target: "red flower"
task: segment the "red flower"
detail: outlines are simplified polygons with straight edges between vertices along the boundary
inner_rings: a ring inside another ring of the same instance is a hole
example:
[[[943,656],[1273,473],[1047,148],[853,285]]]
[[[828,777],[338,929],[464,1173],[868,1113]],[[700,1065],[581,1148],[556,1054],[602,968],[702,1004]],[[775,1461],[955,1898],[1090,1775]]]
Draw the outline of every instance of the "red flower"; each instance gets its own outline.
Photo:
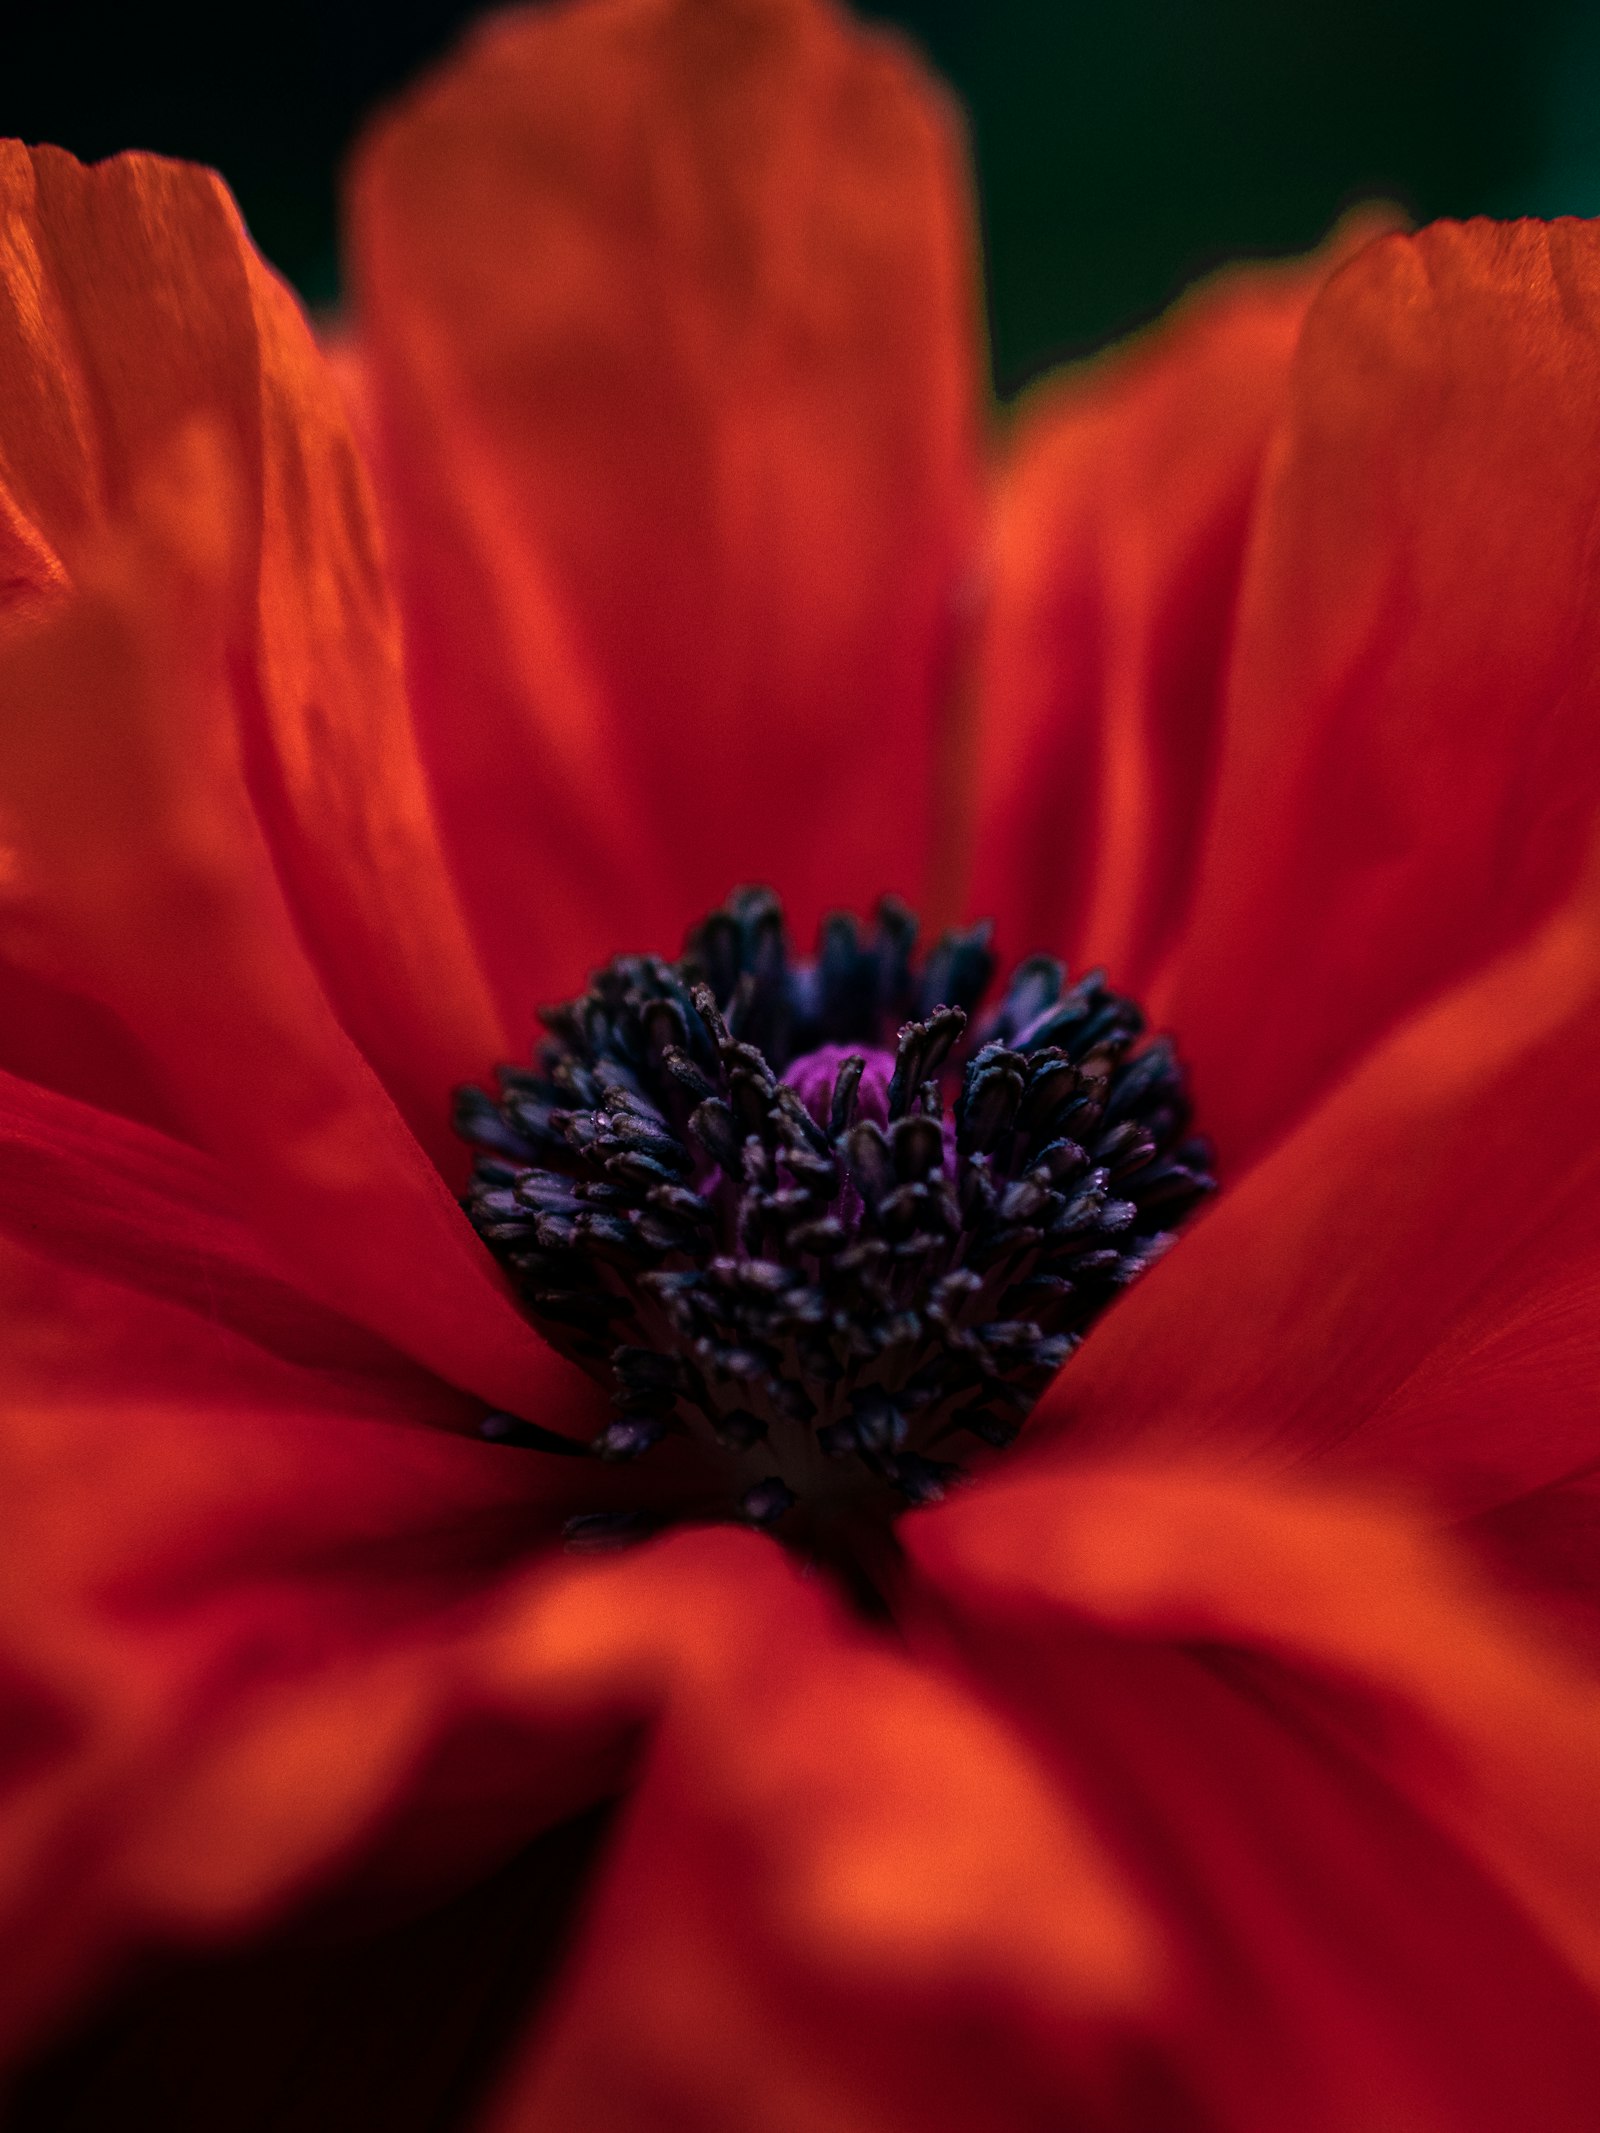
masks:
[[[354,178],[358,339],[329,363],[205,173],[10,147],[0,162],[0,1062],[0,1286],[7,1326],[0,1573],[0,2023],[16,2060],[65,2033],[141,1952],[230,1946],[315,1910],[349,1934],[480,1879],[554,1821],[625,1788],[565,1971],[496,2088],[494,2127],[1487,2129],[1588,2127],[1600,2068],[1600,1687],[1595,1680],[1593,1027],[1600,987],[1593,527],[1600,486],[1600,241],[1582,224],[1443,227],[1216,281],[1134,347],[1039,390],[987,476],[980,445],[969,213],[953,127],[902,51],[808,0],[605,0],[499,21],[367,143]],[[461,1212],[447,1092],[527,1045],[532,1009],[618,949],[659,948],[742,878],[773,879],[798,927],[893,884],[941,909],[994,910],[1008,948],[1102,957],[1182,1036],[1230,1191],[1064,1372],[1003,1466],[900,1530],[911,1564],[892,1630],[866,1624],[762,1535],[700,1526],[597,1564],[554,1545],[587,1469],[476,1440],[485,1403],[588,1437],[605,1401],[525,1323]],[[408,2123],[388,2079],[414,2009],[344,2078],[343,2124]],[[112,2062],[100,2115],[139,2102]]]

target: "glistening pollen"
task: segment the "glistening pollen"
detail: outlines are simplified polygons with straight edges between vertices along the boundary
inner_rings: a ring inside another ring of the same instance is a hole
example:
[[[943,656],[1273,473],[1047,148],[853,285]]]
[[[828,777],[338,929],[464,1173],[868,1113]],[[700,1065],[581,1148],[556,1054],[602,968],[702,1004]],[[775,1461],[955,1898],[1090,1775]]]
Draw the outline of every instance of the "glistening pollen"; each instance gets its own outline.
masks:
[[[586,994],[540,1015],[547,1033],[532,1068],[500,1068],[498,1093],[460,1092],[456,1126],[479,1151],[467,1210],[545,1336],[609,1386],[616,1414],[591,1447],[606,1462],[647,1462],[653,1483],[629,1509],[573,1520],[570,1537],[597,1541],[673,1517],[736,1517],[806,1544],[940,1497],[976,1442],[1003,1448],[1096,1317],[1170,1244],[1176,1227],[1213,1188],[1205,1143],[1191,1138],[1183,1073],[1167,1038],[1145,1041],[1142,1013],[1094,971],[1070,984],[1060,963],[1038,956],[1019,965],[996,1008],[971,1026],[994,973],[988,926],[945,934],[919,963],[916,919],[885,899],[868,937],[848,915],[825,920],[814,960],[793,958],[776,896],[743,890],[692,930],[680,960],[622,955],[596,974]],[[561,1441],[510,1416],[490,1416],[485,1434],[549,1450]]]

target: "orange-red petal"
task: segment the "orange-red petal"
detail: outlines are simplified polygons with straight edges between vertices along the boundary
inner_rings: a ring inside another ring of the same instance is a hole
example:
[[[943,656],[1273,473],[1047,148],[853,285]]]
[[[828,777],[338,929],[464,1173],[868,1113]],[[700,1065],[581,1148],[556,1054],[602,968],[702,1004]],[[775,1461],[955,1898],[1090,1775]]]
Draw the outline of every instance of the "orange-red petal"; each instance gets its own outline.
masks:
[[[664,1678],[663,1716],[565,1981],[490,2123],[501,2129],[771,2129],[1005,2128],[1052,2121],[1061,2094],[1098,2093],[1119,2026],[1157,1989],[1162,1943],[1085,1830],[1071,1799],[1047,1783],[1026,1743],[970,1690],[847,1622],[823,1590],[757,1541],[704,1534],[686,1538],[584,1592],[571,1587],[572,1651],[587,1673]],[[540,1650],[550,1651],[552,1612],[547,1609]]]
[[[397,1793],[438,1791],[413,1770],[460,1701],[463,1628],[503,1582],[552,1546],[563,1511],[587,1507],[582,1469],[465,1440],[473,1404],[302,1290],[244,1217],[232,1170],[189,1146],[50,1091],[0,1075],[0,1311],[7,1333],[0,1386],[0,1998],[8,2042],[88,1983],[130,1941],[234,1932],[276,1906],[371,1826]],[[474,1788],[455,1780],[456,1848],[516,1839],[583,1794],[585,1763],[513,1748],[488,1833]],[[413,1874],[445,1848],[441,1836],[415,1826],[401,1854]]]
[[[457,1430],[470,1426],[476,1405],[299,1285],[300,1268],[274,1254],[247,1217],[245,1197],[229,1167],[182,1141],[0,1072],[0,1286],[8,1332],[0,1388],[9,1402],[179,1397],[248,1403],[253,1397]]]
[[[1352,219],[1309,261],[1228,269],[1188,296],[1160,325],[1106,356],[1048,379],[1026,399],[1009,438],[997,496],[981,657],[972,909],[993,916],[1008,955],[1048,950],[1109,965],[1115,982],[1139,992],[1150,980],[1186,913],[1215,770],[1227,660],[1253,503],[1306,309],[1341,256],[1373,232],[1374,217]]]
[[[126,520],[74,559],[74,587],[0,642],[0,690],[8,709],[0,741],[0,951],[17,967],[96,1002],[128,1031],[190,1137],[228,1165],[251,1219],[305,1288],[443,1377],[497,1406],[582,1422],[589,1390],[520,1319],[445,1185],[337,1015],[306,953],[250,800],[230,678],[227,625],[238,560],[239,516],[232,462],[213,428],[186,431],[129,502]]]
[[[1191,924],[1153,1001],[1192,1053],[1204,1116],[1234,1167],[1281,1131],[1402,1013],[1523,935],[1568,892],[1587,855],[1600,789],[1600,574],[1592,536],[1600,486],[1600,229],[1569,222],[1443,225],[1373,243],[1330,282],[1305,321],[1285,413],[1254,514],[1209,825]]]
[[[504,1045],[443,867],[403,693],[398,629],[365,480],[333,384],[293,298],[257,258],[223,186],[207,172],[137,155],[86,168],[60,150],[0,147],[0,632],[69,596],[107,529],[131,509],[148,467],[186,423],[204,417],[222,439],[240,485],[241,546],[229,620],[227,722],[236,732],[256,830],[267,846],[295,927],[344,1027],[434,1153],[448,1150],[447,1091],[452,1082],[484,1068]],[[56,994],[7,984],[9,1058],[82,1090],[85,1011],[69,971]],[[121,1076],[123,1108],[149,1109],[137,1061]]]
[[[151,1397],[140,1387],[0,1407],[4,1543],[0,1587],[0,2049],[8,2059],[66,2016],[134,1949],[216,1944],[250,1935],[384,1846],[384,1883],[436,1887],[441,1872],[471,1878],[617,1777],[620,1729],[602,1713],[576,1729],[560,1712],[528,1707],[512,1725],[473,1669],[486,1614],[550,1524],[525,1461],[439,1430],[352,1412],[335,1382],[327,1407],[284,1394],[285,1369],[251,1364],[234,1341],[227,1395]],[[145,1361],[124,1325],[125,1305],[111,1326],[112,1345]]]
[[[1175,1983],[1145,2038],[1165,2111],[1141,2117],[1137,2090],[1096,2124],[1221,2124],[1245,2133],[1393,2125],[1473,2133],[1588,2125],[1600,2045],[1600,1852],[1592,1803],[1600,1769],[1600,1679],[1573,1667],[1411,1518],[1358,1498],[1300,1494],[1199,1470],[1138,1468],[1005,1480],[907,1528],[914,1555],[949,1599],[955,1648],[1073,1790],[1171,1940]]]
[[[353,270],[383,481],[406,591],[410,672],[454,862],[505,1013],[515,1017],[621,947],[674,948],[683,924],[747,877],[777,885],[804,936],[825,906],[926,887],[944,689],[973,504],[977,334],[972,233],[956,126],[904,49],[814,0],[600,0],[502,16],[375,130],[358,157],[352,195]]]
[[[1034,1414],[1027,1440],[1049,1462],[1115,1448],[1230,1449],[1282,1466],[1333,1465],[1402,1482],[1450,1517],[1478,1516],[1552,1485],[1600,1459],[1600,1350],[1588,1301],[1600,1271],[1600,1142],[1590,1128],[1592,1060],[1600,1035],[1600,874],[1593,866],[1577,894],[1525,943],[1429,1004],[1372,1050],[1304,1122],[1240,1180],[1101,1325]]]

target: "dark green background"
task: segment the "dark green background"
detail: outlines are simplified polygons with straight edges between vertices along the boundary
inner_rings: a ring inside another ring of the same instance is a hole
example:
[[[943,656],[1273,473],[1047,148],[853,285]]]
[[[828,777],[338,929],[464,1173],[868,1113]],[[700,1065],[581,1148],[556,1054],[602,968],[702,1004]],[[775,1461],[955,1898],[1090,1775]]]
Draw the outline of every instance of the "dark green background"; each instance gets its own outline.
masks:
[[[1600,4],[1530,0],[1518,8],[1437,4],[1437,0],[903,0],[870,11],[906,25],[968,102],[984,211],[997,383],[1007,391],[1055,356],[1085,350],[1151,313],[1197,272],[1231,254],[1297,249],[1315,241],[1343,205],[1374,193],[1398,199],[1416,215],[1600,211]],[[197,37],[192,14],[124,2],[120,7],[31,5],[0,39],[0,131],[61,142],[88,157],[135,145],[211,161],[228,177],[262,248],[316,302],[336,293],[335,173],[361,112],[449,44],[473,10],[455,0],[301,0],[221,11]]]

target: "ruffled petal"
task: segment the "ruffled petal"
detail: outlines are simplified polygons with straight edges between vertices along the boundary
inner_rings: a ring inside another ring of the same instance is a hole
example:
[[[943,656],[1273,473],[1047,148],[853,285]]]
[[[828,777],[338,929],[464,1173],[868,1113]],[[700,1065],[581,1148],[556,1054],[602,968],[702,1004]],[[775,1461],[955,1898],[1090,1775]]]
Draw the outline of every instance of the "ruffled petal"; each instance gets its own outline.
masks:
[[[594,1480],[579,1461],[540,1459],[452,1434],[464,1400],[305,1296],[279,1272],[235,1207],[232,1176],[188,1147],[28,1085],[0,1082],[0,1311],[8,1331],[0,1405],[0,2059],[67,2021],[139,1951],[219,1948],[263,1933],[312,1900],[355,1914],[435,1899],[473,1882],[551,1823],[618,1787],[636,1730],[669,1691],[679,1649],[693,1656],[695,1624],[739,1609],[737,1578],[617,1586],[634,1571],[571,1565],[556,1545],[563,1516],[591,1506]]]
[[[127,1943],[225,1933],[275,1906],[373,1824],[456,1705],[463,1621],[555,1542],[563,1514],[588,1505],[582,1464],[496,1449],[453,1433],[471,1421],[471,1402],[299,1289],[241,1213],[233,1173],[189,1146],[31,1084],[0,1079],[0,1646],[0,2030],[19,2035],[84,1985]],[[515,1802],[500,1797],[510,1843],[583,1792],[585,1763],[555,1754],[515,1762]],[[472,1844],[498,1841],[501,1829],[457,1786]],[[441,1849],[424,1830],[403,1848],[412,1863]]]
[[[1004,2128],[1052,2122],[1062,2093],[1097,2093],[1117,2027],[1156,1990],[1161,1942],[1024,1739],[972,1692],[854,1626],[776,1552],[744,1539],[684,1537],[616,1582],[612,1606],[597,1585],[573,1614],[586,1671],[670,1672],[663,1716],[564,1982],[489,2124],[502,2129],[757,2129]]]
[[[1355,1498],[1300,1494],[1194,1470],[1120,1470],[1005,1481],[906,1527],[914,1556],[950,1601],[953,1643],[996,1702],[1024,1726],[1163,1925],[1174,1953],[1174,1985],[1143,2041],[1166,2081],[1164,2110],[1141,2114],[1137,2089],[1096,2125],[1223,2125],[1242,2133],[1395,2125],[1473,2133],[1587,2126],[1600,2062],[1600,1850],[1592,1804],[1600,1774],[1600,1684],[1519,1622],[1473,1572],[1406,1517]]]
[[[977,334],[972,232],[956,126],[938,94],[898,45],[806,0],[604,0],[504,16],[375,130],[358,157],[352,197],[353,268],[384,486],[406,590],[410,669],[453,860],[506,1015],[517,1019],[624,945],[673,950],[685,924],[747,877],[773,882],[804,937],[823,908],[927,887],[946,666],[973,506]]]
[[[90,998],[132,1036],[190,1137],[227,1165],[250,1217],[300,1282],[336,1310],[492,1405],[583,1428],[593,1390],[539,1341],[516,1312],[450,1194],[328,1002],[286,908],[279,874],[250,805],[226,671],[228,600],[237,581],[238,519],[231,464],[213,430],[189,431],[130,503],[127,520],[75,559],[73,593],[7,634],[0,653],[0,955],[45,983]]]
[[[568,2068],[596,2125],[643,2095],[759,2112],[761,2096],[919,2095],[941,2124],[940,2068],[972,2097],[998,2088],[981,2052],[929,2053],[924,2011],[944,2002],[1019,2055],[1002,2095],[1035,2103],[1061,2063],[1093,2063],[1107,2022],[1147,1993],[1160,1950],[1069,1806],[1046,1785],[1024,1742],[967,1695],[920,1672],[856,1627],[764,1539],[725,1532],[684,1534],[614,1562],[511,1571],[509,1503],[483,1500],[483,1449],[424,1432],[383,1432],[257,1411],[239,1428],[218,1410],[52,1416],[8,1428],[8,1504],[26,1501],[35,1549],[0,1586],[0,1641],[12,1738],[28,1743],[0,1797],[0,1974],[19,1988],[0,1996],[9,2036],[22,2038],[131,1946],[215,1946],[261,1930],[340,1879],[367,1892],[457,1885],[623,1775],[642,1726],[653,1740],[589,1937],[601,1965],[581,1956],[552,2050],[533,2077],[558,2092],[544,2123],[566,2123]],[[817,2060],[815,2023],[864,2001],[878,2024],[842,2023],[847,2052]],[[609,2050],[580,2013],[595,1995],[612,2008]],[[196,1458],[199,1431],[228,1456]],[[784,1965],[799,1996],[783,2006]]]
[[[1600,566],[1592,533],[1600,497],[1600,229],[1569,222],[1443,225],[1372,244],[1331,281],[1308,317],[1252,529],[1212,810],[1192,921],[1152,1002],[1192,1054],[1204,1117],[1234,1169],[1282,1130],[1402,1013],[1521,937],[1569,891],[1587,855],[1600,787]]]
[[[496,1058],[504,1045],[444,870],[403,693],[398,632],[364,480],[334,386],[293,299],[256,257],[226,191],[208,172],[131,155],[88,169],[59,151],[0,144],[0,633],[68,596],[109,525],[129,509],[147,467],[185,423],[204,416],[223,438],[240,480],[243,544],[229,625],[228,721],[235,727],[257,832],[267,845],[291,918],[344,1027],[435,1155],[449,1153],[447,1089]],[[69,971],[52,987],[4,976],[7,1060],[81,1094],[107,1036]],[[123,1059],[110,1081],[122,1107],[153,1115],[141,1061]]]
[[[361,1414],[333,1378],[326,1407],[315,1405],[320,1372],[257,1356],[225,1329],[227,1393],[195,1391],[205,1367],[191,1361],[188,1387],[164,1398],[146,1393],[155,1342],[178,1312],[155,1306],[141,1324],[126,1297],[113,1303],[107,1343],[131,1365],[124,1391],[69,1386],[51,1406],[4,1396],[0,1425],[0,2056],[35,2045],[138,1951],[219,1945],[250,1936],[367,1859],[382,1842],[385,1889],[457,1887],[617,1780],[622,1743],[616,1723],[575,1727],[551,1706],[504,1719],[477,1655],[498,1596],[541,1573],[519,1567],[549,1539],[553,1511],[533,1461],[381,1413],[369,1384]],[[15,1301],[12,1256],[0,1253],[8,1305]]]
[[[1001,943],[1014,956],[1044,950],[1109,964],[1115,982],[1137,992],[1146,987],[1186,914],[1215,771],[1224,682],[1252,507],[1306,309],[1334,266],[1381,225],[1374,214],[1344,224],[1319,255],[1283,266],[1230,268],[1187,297],[1164,322],[1123,349],[1050,378],[1028,398],[1009,442],[998,497],[980,665],[976,837],[970,907],[995,918]]]

